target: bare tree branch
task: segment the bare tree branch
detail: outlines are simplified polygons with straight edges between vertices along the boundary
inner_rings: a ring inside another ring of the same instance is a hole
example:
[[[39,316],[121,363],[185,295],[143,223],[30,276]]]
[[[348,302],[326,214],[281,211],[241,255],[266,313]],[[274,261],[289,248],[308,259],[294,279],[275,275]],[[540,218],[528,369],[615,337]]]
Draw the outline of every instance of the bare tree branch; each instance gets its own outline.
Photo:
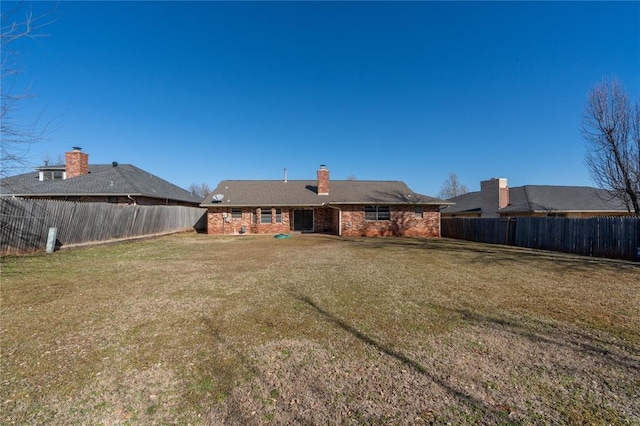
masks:
[[[443,199],[449,199],[461,195],[468,193],[469,191],[466,185],[461,184],[458,177],[456,173],[450,172],[449,177],[443,184],[439,193],[439,197]]]
[[[640,194],[640,107],[637,100],[632,104],[621,83],[615,80],[610,83],[605,80],[594,87],[589,92],[583,113],[581,131],[586,143],[587,151],[585,161],[594,182],[599,187],[607,190],[616,198],[625,203],[630,211],[640,214],[639,198]]]
[[[198,184],[192,183],[189,187],[189,191],[193,193],[195,195],[199,197],[204,198],[212,192],[212,190],[210,186],[206,183]]]
[[[4,177],[13,175],[31,167],[30,160],[30,150],[33,144],[46,140],[46,135],[51,129],[51,123],[43,123],[40,116],[29,118],[26,123],[18,114],[21,103],[35,97],[28,88],[21,90],[16,88],[16,78],[22,72],[19,63],[19,52],[13,49],[13,43],[21,39],[34,39],[47,36],[40,30],[55,21],[54,9],[41,15],[35,16],[30,8],[25,7],[25,3],[21,3],[13,9],[1,12],[0,41],[1,45],[0,74],[1,83],[0,88],[0,132],[1,139],[0,176]]]

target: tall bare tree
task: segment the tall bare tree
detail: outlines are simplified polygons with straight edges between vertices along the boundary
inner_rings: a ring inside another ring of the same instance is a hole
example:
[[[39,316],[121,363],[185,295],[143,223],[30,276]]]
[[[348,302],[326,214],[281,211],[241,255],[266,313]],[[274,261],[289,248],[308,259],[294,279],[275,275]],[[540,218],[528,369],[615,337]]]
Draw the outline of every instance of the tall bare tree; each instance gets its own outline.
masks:
[[[443,184],[439,193],[439,197],[443,199],[447,199],[451,198],[468,193],[469,191],[466,185],[461,184],[458,177],[456,173],[450,172],[449,177]]]
[[[27,5],[21,3],[14,8],[3,7],[1,12],[0,45],[1,54],[0,65],[1,94],[0,107],[0,135],[2,140],[0,158],[0,177],[10,176],[31,167],[30,149],[33,144],[44,140],[47,133],[50,129],[49,125],[40,123],[38,117],[33,117],[25,122],[16,113],[21,103],[26,100],[35,96],[26,89],[22,90],[17,88],[17,76],[22,72],[19,63],[19,54],[13,47],[15,42],[22,39],[33,39],[45,36],[42,32],[43,27],[52,23],[55,17],[53,10],[35,17]]]
[[[192,183],[189,187],[189,191],[193,193],[195,195],[199,197],[204,198],[209,194],[213,191],[212,190],[208,184],[204,183],[200,184]]]
[[[586,163],[595,184],[611,192],[612,196],[625,203],[630,212],[640,215],[640,106],[637,100],[631,101],[622,84],[615,79],[610,82],[606,80],[594,86],[588,94],[583,113],[581,130],[586,143]]]

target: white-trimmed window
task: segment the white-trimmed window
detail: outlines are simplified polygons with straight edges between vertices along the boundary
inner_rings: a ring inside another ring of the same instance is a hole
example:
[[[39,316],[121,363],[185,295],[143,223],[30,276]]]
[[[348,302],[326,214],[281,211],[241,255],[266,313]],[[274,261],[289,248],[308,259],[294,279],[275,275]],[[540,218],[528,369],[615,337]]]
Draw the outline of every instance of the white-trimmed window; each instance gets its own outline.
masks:
[[[234,219],[241,219],[242,217],[242,209],[240,208],[231,208],[231,218]]]
[[[389,206],[365,206],[365,220],[370,221],[381,221],[390,220],[390,210]]]
[[[65,172],[62,170],[46,170],[42,171],[42,169],[39,173],[39,180],[41,181],[56,180],[61,180],[65,178]]]
[[[272,222],[272,209],[270,208],[261,208],[260,211],[260,223],[263,224],[271,224]]]
[[[280,208],[276,208],[275,211],[275,222],[278,223],[282,223],[282,211]]]

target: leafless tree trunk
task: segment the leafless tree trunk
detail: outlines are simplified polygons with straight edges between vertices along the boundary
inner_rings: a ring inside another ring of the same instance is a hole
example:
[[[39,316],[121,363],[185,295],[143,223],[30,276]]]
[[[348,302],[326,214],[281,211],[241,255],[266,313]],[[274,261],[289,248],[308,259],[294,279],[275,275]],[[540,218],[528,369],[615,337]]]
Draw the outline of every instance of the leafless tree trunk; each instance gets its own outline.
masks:
[[[640,107],[637,101],[631,102],[621,83],[614,80],[610,83],[605,80],[593,87],[588,95],[582,118],[582,134],[586,142],[586,163],[595,184],[611,192],[612,196],[624,202],[630,211],[640,214],[639,198],[640,194]]]
[[[34,97],[28,90],[16,90],[16,79],[21,70],[17,60],[18,56],[16,51],[12,49],[12,43],[21,39],[32,39],[45,36],[41,32],[43,27],[54,21],[53,10],[35,18],[30,10],[22,10],[26,7],[21,3],[16,8],[8,10],[4,7],[0,14],[1,20],[0,42],[1,46],[1,63],[0,77],[1,81],[0,114],[0,134],[1,138],[0,177],[10,176],[26,169],[31,165],[29,151],[33,144],[44,140],[50,126],[39,122],[38,116],[26,123],[22,122],[15,114],[21,102]]]
[[[439,197],[443,199],[447,199],[451,198],[468,193],[469,191],[466,185],[461,184],[458,177],[456,173],[450,172],[449,177],[444,183],[440,190]]]

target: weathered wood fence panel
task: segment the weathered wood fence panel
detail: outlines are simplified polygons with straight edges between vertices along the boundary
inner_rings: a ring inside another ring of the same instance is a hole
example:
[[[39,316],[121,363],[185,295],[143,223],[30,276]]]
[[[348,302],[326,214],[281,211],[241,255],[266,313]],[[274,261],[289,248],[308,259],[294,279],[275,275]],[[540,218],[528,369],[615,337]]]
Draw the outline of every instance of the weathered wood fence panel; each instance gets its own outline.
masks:
[[[589,256],[636,260],[640,260],[640,217],[598,217],[582,219],[578,218],[534,217],[519,217],[517,218],[442,218],[441,236],[446,237],[481,242],[510,245],[563,252]]]
[[[14,254],[45,250],[49,227],[54,227],[58,229],[57,239],[60,244],[74,244],[156,234],[160,233],[193,228],[200,231],[206,229],[206,209],[180,206],[144,206],[120,205],[101,203],[83,203],[47,200],[28,200],[12,198],[0,198],[0,254]]]

